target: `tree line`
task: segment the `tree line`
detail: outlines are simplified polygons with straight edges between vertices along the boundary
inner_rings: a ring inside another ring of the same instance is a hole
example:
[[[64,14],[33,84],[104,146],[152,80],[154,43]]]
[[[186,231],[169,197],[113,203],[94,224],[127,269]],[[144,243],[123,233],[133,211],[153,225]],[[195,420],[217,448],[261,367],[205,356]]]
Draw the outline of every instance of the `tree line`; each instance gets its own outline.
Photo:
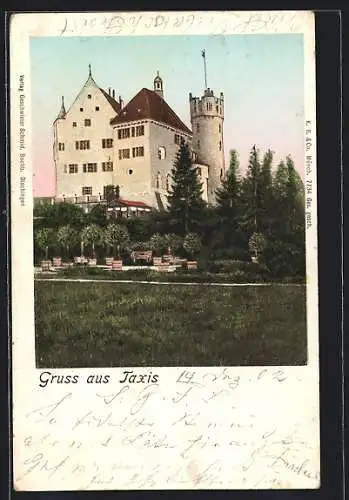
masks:
[[[154,248],[155,242],[159,242],[157,248],[166,248],[170,239],[179,252],[184,251],[183,243],[185,238],[193,244],[202,262],[254,260],[270,268],[275,276],[305,276],[305,233],[304,186],[290,155],[275,168],[273,164],[274,154],[270,149],[262,155],[254,145],[250,151],[248,164],[245,173],[241,172],[238,154],[234,149],[230,153],[230,161],[226,175],[216,193],[216,206],[207,206],[202,197],[202,186],[193,162],[189,146],[182,142],[172,168],[172,187],[168,197],[167,211],[154,210],[146,216],[117,219],[116,227],[106,229],[112,223],[107,218],[106,205],[97,205],[86,215],[78,205],[63,204],[38,206],[35,210],[34,229],[36,235],[40,229],[52,230],[58,244],[64,246],[63,241],[75,242],[73,235],[80,234],[80,240],[91,246],[115,248],[115,241],[121,238],[120,249],[126,240],[129,248]],[[99,234],[102,229],[104,233],[103,239]]]

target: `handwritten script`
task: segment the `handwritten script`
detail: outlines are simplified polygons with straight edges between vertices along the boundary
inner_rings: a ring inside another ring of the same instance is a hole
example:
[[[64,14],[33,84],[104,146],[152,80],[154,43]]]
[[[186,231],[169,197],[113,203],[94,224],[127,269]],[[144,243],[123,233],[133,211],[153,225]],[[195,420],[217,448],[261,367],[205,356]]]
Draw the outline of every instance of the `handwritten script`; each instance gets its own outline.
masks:
[[[316,421],[310,401],[306,411],[297,412],[298,391],[290,391],[289,376],[281,369],[258,369],[254,375],[237,375],[229,369],[175,369],[175,378],[143,386],[111,384],[98,388],[79,388],[56,387],[48,393],[42,390],[36,393],[42,404],[32,406],[25,414],[15,414],[15,432],[14,445],[15,463],[14,480],[16,489],[81,490],[122,489],[163,489],[314,488],[319,484],[317,439],[311,437]],[[269,404],[272,393],[274,405]],[[267,390],[269,401],[264,398]]]
[[[288,30],[296,32],[299,28],[297,24],[297,13],[271,11],[250,13],[242,12],[216,13],[191,12],[155,13],[136,13],[132,14],[112,13],[97,16],[92,14],[65,17],[60,30],[60,35],[84,35],[87,31],[89,35],[105,33],[107,35],[122,35],[147,34],[151,31],[159,34],[163,33],[167,34],[171,33],[186,34],[189,30],[202,29],[213,34],[222,34],[231,32],[252,33],[263,31],[278,32],[280,28],[280,23],[287,22]]]

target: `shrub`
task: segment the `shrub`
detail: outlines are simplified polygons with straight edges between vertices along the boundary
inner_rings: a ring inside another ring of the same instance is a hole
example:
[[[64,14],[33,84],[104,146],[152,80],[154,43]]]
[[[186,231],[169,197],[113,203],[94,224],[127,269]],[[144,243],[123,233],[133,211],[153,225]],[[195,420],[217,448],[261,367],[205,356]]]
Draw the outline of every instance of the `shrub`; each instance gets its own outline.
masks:
[[[189,233],[184,237],[183,247],[188,254],[192,257],[199,253],[200,250],[202,245],[200,237],[195,233]]]

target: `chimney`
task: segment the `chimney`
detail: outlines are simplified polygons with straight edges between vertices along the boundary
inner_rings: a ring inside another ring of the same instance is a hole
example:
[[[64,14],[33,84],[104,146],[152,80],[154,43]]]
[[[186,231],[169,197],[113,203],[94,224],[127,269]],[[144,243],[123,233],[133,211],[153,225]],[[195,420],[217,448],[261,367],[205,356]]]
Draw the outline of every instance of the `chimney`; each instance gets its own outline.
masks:
[[[119,103],[121,108],[123,108],[124,103],[122,98],[121,97],[120,95],[119,97]]]
[[[112,96],[115,100],[115,91],[113,88],[112,92]]]
[[[108,93],[110,96],[111,94],[111,89],[109,86]]]

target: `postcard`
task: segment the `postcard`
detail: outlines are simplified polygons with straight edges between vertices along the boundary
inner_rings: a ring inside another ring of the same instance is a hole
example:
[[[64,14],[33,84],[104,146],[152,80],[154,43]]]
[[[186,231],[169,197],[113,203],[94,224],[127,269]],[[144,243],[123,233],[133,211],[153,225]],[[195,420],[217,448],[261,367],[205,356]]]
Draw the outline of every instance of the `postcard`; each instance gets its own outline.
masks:
[[[223,490],[318,489],[321,483],[320,472],[317,239],[317,202],[314,15],[311,11],[178,12],[16,13],[10,19],[11,213],[12,296],[13,489],[21,491],[134,490]]]

